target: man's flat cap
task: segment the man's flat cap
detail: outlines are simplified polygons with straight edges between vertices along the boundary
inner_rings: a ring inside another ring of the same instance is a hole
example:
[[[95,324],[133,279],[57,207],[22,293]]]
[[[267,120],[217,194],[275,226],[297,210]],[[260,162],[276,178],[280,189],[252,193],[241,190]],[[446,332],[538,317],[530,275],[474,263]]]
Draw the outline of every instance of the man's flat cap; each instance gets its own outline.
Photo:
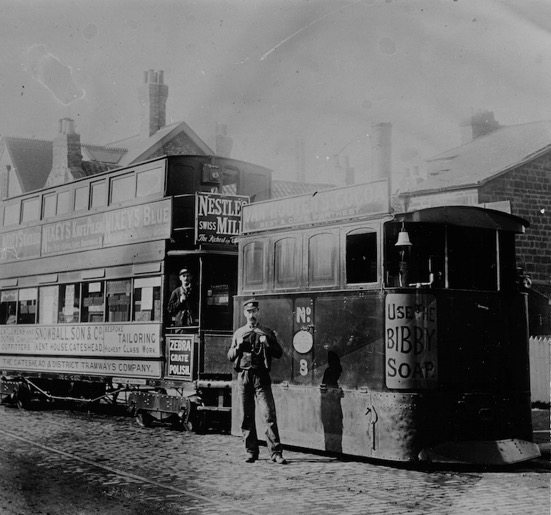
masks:
[[[187,274],[191,274],[192,273],[190,269],[186,267],[184,267],[179,271],[179,275]]]
[[[244,302],[243,307],[245,309],[250,309],[257,308],[259,307],[259,303],[256,299],[252,298],[254,299],[249,299]]]

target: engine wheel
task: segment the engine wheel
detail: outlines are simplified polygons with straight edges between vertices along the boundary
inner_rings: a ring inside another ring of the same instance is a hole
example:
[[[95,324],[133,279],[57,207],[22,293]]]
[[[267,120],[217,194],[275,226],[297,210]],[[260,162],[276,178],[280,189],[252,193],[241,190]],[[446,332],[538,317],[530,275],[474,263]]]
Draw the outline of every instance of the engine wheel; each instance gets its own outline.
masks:
[[[140,410],[136,415],[135,419],[137,423],[140,427],[147,428],[151,427],[153,423],[154,419],[155,418],[146,411],[142,410]]]
[[[31,398],[32,396],[30,387],[27,384],[23,383],[19,385],[16,395],[16,404],[19,409],[27,410],[30,409],[31,403]]]

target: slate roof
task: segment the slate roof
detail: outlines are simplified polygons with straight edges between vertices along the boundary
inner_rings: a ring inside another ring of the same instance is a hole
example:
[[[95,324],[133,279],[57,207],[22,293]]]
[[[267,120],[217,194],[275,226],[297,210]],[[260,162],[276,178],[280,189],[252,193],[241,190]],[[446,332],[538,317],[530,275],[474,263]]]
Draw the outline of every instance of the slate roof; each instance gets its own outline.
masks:
[[[427,192],[478,186],[491,179],[538,157],[551,149],[551,121],[541,121],[504,127],[484,136],[435,156],[427,161],[427,179],[417,184],[409,186],[406,191],[400,192],[417,194]]]
[[[15,137],[3,137],[6,150],[9,154],[14,167],[22,184],[23,191],[28,192],[43,188],[52,168],[53,143],[52,141]],[[82,168],[86,176],[91,175],[117,167],[116,160],[120,160],[122,149],[107,148],[94,145],[81,144],[83,157]],[[101,157],[101,160],[86,160],[91,157]]]
[[[272,182],[272,198],[286,197],[315,192],[316,191],[334,188],[336,185],[324,184],[318,184],[302,183],[298,182],[277,180],[273,179]]]

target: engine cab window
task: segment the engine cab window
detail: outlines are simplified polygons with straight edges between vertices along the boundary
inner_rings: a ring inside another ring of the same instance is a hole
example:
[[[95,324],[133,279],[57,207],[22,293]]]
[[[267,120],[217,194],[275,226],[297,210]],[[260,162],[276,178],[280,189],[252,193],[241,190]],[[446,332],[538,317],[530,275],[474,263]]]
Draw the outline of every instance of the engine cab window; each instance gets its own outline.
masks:
[[[377,233],[362,229],[349,232],[346,236],[346,281],[349,284],[377,282]]]
[[[488,291],[503,289],[506,280],[509,284],[514,274],[514,252],[512,252],[514,240],[508,239],[505,234],[498,234],[494,229],[427,223],[386,223],[385,228],[385,281],[388,287],[425,287]],[[498,254],[498,236],[502,239]],[[503,266],[499,266],[498,259],[503,262]]]

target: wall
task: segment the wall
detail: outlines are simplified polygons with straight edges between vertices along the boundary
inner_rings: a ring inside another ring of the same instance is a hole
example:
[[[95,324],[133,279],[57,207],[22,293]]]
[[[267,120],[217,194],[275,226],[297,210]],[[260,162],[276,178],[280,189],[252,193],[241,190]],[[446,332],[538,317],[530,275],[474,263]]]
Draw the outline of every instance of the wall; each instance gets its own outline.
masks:
[[[530,274],[536,288],[551,293],[551,151],[545,155],[490,181],[479,189],[479,203],[510,199],[513,214],[529,220],[530,225],[525,234],[518,238],[518,254],[524,263],[525,271]]]

